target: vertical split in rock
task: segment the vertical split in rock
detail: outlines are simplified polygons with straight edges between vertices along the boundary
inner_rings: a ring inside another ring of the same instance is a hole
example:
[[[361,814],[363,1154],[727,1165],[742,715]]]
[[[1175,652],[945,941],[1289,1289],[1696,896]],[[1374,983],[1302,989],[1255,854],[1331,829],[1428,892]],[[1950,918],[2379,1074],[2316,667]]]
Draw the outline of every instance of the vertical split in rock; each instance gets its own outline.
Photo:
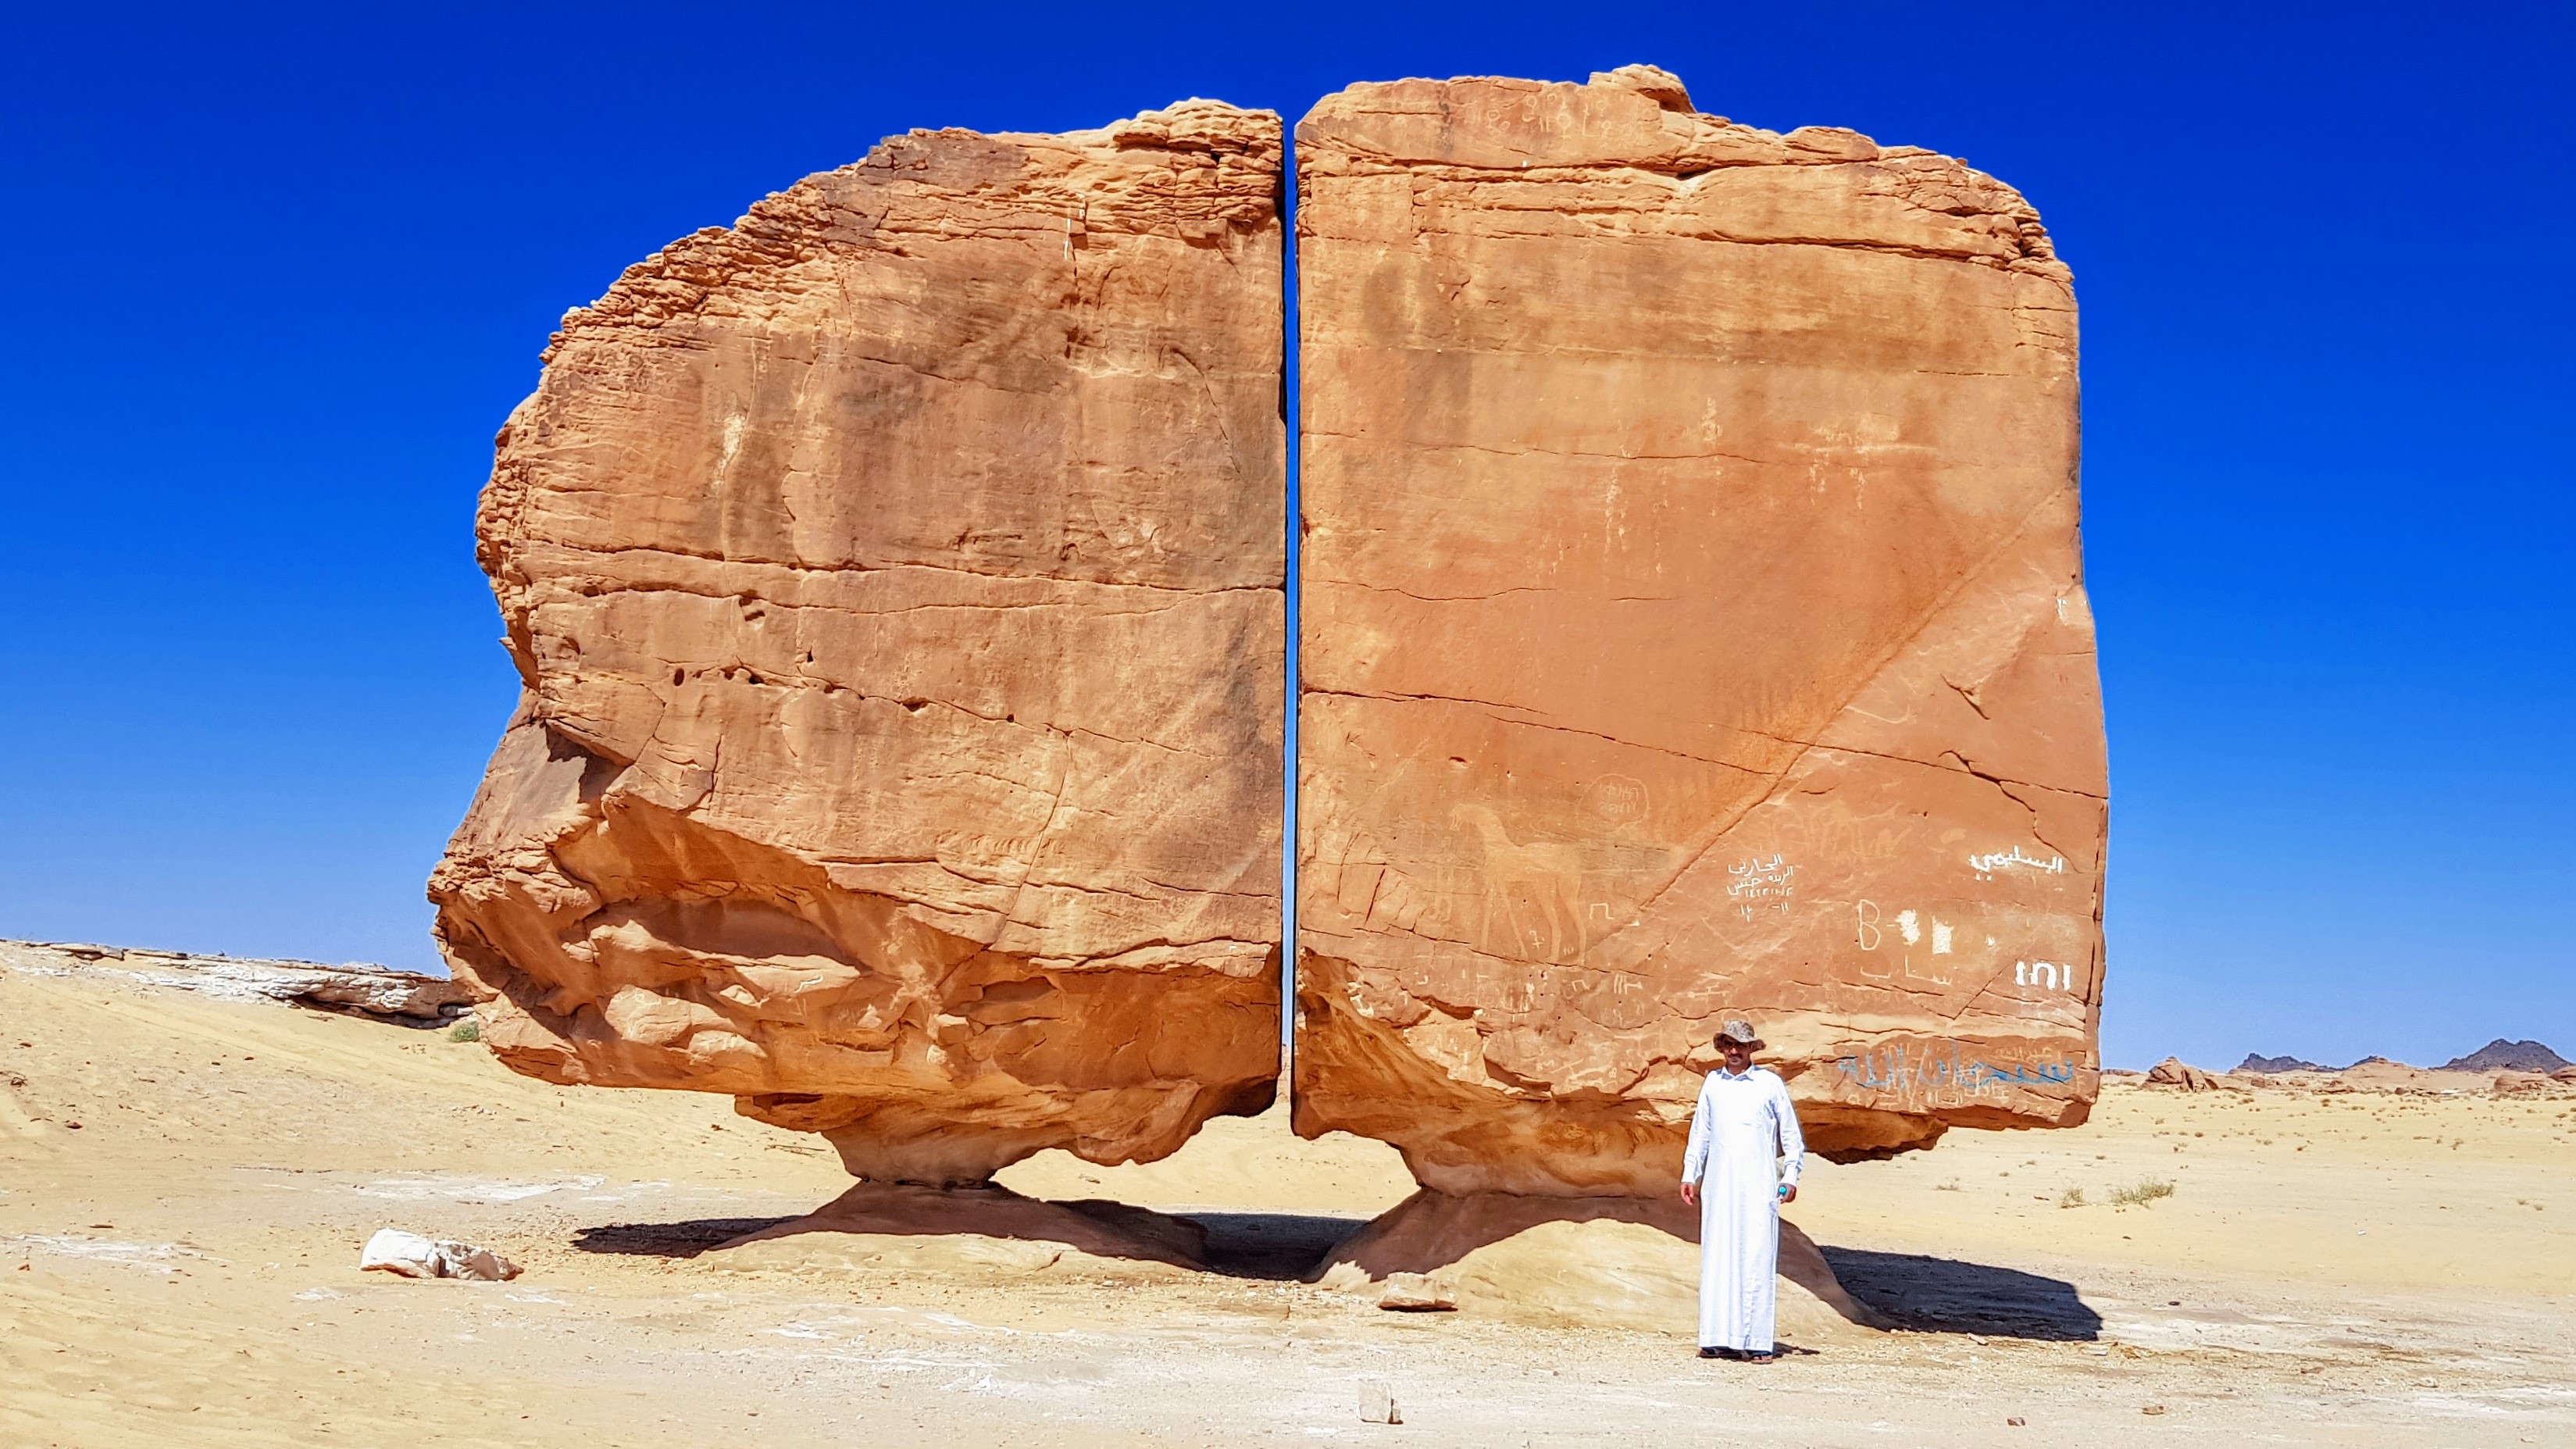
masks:
[[[1034,136],[915,131],[663,249],[564,321],[537,389],[503,428],[478,530],[526,695],[430,888],[450,964],[491,993],[483,1036],[511,1068],[552,1081],[734,1093],[744,1114],[829,1135],[853,1171],[873,1181],[966,1184],[1048,1146],[1106,1163],[1167,1155],[1212,1114],[1259,1111],[1277,1077],[1284,468],[1281,378],[1281,134],[1277,116],[1192,100],[1096,131]]]
[[[2098,686],[2078,545],[2076,313],[2069,273],[2019,194],[1957,160],[1825,128],[1773,134],[1697,113],[1674,77],[1634,66],[1578,86],[1491,78],[1358,85],[1322,101],[1298,127],[1303,497],[1297,1128],[1387,1139],[1436,1194],[1669,1195],[1716,1020],[1745,1014],[1761,1025],[1817,1150],[1843,1160],[1927,1145],[1949,1126],[2042,1127],[2082,1122],[2096,1089],[2106,782]]]

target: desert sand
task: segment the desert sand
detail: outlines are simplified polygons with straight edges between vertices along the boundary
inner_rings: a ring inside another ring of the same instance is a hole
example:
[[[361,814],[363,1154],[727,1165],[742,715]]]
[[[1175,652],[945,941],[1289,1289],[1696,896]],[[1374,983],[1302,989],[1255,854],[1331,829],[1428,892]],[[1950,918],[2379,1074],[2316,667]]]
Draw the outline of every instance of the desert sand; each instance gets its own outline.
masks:
[[[1892,1331],[1798,1319],[1783,1331],[1798,1350],[1768,1369],[1695,1360],[1685,1299],[1662,1327],[1565,1327],[1468,1301],[1458,1313],[1384,1313],[1371,1297],[1294,1281],[1331,1241],[1413,1189],[1391,1148],[1342,1135],[1301,1143],[1278,1114],[1216,1121],[1163,1162],[1106,1169],[1051,1151],[1002,1175],[1035,1199],[1105,1198],[1189,1214],[1212,1231],[1212,1271],[1116,1264],[985,1240],[912,1239],[902,1252],[708,1250],[832,1200],[850,1181],[821,1142],[739,1118],[720,1095],[557,1087],[510,1075],[481,1046],[366,1019],[161,990],[123,979],[0,974],[0,1434],[8,1446],[907,1444],[1997,1444],[2564,1444],[2576,1441],[2575,1099],[2364,1092],[2176,1092],[2111,1078],[2091,1124],[2055,1132],[1953,1132],[1937,1149],[1881,1163],[1812,1165],[1792,1217]],[[527,1270],[512,1283],[413,1282],[357,1270],[360,1243],[385,1225],[492,1246]],[[1367,1386],[1392,1391],[1402,1425],[1360,1422]],[[2146,1206],[2109,1206],[2113,1192],[2150,1180],[2174,1189]],[[1632,1307],[1649,1318],[1670,1295],[1649,1272]]]

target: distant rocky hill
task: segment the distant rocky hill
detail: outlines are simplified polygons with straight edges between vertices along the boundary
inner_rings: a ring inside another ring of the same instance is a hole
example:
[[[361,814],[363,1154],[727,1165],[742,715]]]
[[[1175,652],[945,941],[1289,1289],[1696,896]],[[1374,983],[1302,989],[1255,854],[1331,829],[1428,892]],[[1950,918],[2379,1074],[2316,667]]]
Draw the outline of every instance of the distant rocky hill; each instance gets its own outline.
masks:
[[[2471,1054],[2456,1058],[2444,1065],[2443,1070],[2488,1071],[2517,1071],[2539,1073],[2552,1073],[2570,1065],[2569,1061],[2538,1041],[2509,1041],[2499,1038]]]
[[[2289,1056],[2266,1057],[2250,1053],[2235,1070],[2242,1072],[2274,1073],[2297,1072],[2316,1072],[2336,1070],[2324,1065]]]
[[[2514,1071],[2547,1074],[2569,1067],[2569,1061],[2539,1041],[2509,1041],[2500,1038],[2473,1053],[2456,1058],[2433,1070],[2480,1072]],[[2378,1055],[2344,1067],[2335,1067],[2291,1056],[2265,1056],[2250,1053],[2234,1070],[2240,1072],[2267,1073],[2351,1071],[2359,1067],[2377,1065],[2393,1066],[2404,1065]]]

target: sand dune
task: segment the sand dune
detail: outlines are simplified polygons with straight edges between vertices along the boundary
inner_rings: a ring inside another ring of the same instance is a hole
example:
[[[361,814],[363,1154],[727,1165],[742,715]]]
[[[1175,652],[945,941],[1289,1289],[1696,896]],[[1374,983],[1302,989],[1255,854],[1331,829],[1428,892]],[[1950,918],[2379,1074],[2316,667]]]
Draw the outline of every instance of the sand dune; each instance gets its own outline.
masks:
[[[1299,1143],[1277,1118],[1217,1121],[1173,1159],[1109,1170],[1050,1153],[1004,1175],[1033,1200],[1107,1199],[1183,1215],[1206,1232],[1211,1269],[1100,1276],[1076,1258],[981,1263],[926,1236],[899,1261],[769,1261],[711,1248],[829,1203],[850,1181],[812,1140],[735,1118],[723,1097],[547,1088],[438,1033],[114,982],[0,974],[0,1444],[33,1446],[702,1444],[719,1435],[766,1444],[1281,1444],[1399,1434],[1438,1444],[1732,1443],[1969,1445],[2023,1432],[2065,1443],[2561,1444],[2576,1441],[2576,1235],[2576,1101],[2362,1092],[2162,1092],[2115,1081],[2091,1127],[2047,1134],[1954,1133],[1939,1149],[1886,1163],[1812,1167],[1795,1216],[1851,1291],[1899,1329],[1789,1334],[1803,1351],[1764,1371],[1691,1359],[1686,1308],[1663,1327],[1536,1327],[1466,1298],[1457,1314],[1384,1314],[1371,1297],[1293,1281],[1338,1236],[1405,1198],[1412,1185],[1387,1148],[1350,1137]],[[491,1245],[528,1269],[511,1284],[412,1282],[356,1271],[359,1243],[388,1224]],[[1638,1239],[1645,1322],[1686,1248]],[[1360,1384],[1389,1384],[1405,1409],[1400,1430],[1358,1422]],[[2174,1191],[2144,1206],[2110,1206],[2114,1193],[2159,1181]]]

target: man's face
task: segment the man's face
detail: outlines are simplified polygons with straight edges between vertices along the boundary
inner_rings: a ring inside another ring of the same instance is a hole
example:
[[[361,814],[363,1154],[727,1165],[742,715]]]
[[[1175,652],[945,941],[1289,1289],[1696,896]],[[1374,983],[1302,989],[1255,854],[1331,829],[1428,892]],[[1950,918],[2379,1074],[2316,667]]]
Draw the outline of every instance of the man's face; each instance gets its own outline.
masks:
[[[1715,1040],[1714,1044],[1720,1052],[1726,1068],[1730,1072],[1741,1074],[1750,1068],[1752,1060],[1752,1049],[1750,1045],[1722,1037]]]

